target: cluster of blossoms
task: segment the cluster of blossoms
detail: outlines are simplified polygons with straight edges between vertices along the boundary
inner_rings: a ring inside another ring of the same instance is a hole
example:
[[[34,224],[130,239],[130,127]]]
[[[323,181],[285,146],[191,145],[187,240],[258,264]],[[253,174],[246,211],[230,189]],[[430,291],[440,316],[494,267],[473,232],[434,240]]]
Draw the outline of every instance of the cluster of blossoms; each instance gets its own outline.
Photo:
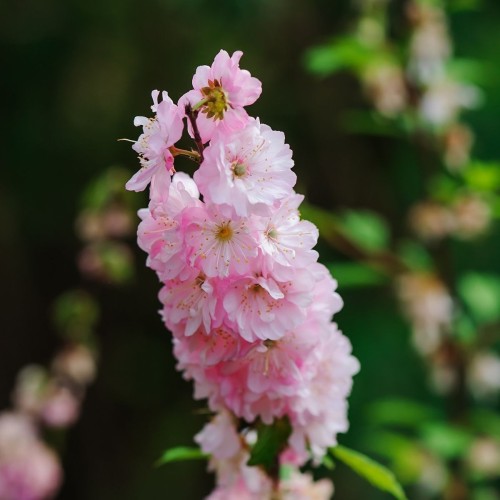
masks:
[[[43,441],[40,431],[44,428],[64,429],[70,426],[77,420],[86,387],[93,380],[95,373],[95,361],[94,354],[82,344],[70,344],[55,356],[50,372],[42,367],[35,365],[26,366],[19,374],[13,396],[13,410],[0,412],[0,498],[8,500],[42,500],[53,497],[59,488],[62,481],[62,469],[57,454]]]
[[[174,351],[186,379],[194,380],[196,399],[206,398],[215,418],[195,437],[203,450],[211,456],[211,468],[217,472],[217,487],[210,499],[267,498],[278,487],[282,498],[330,498],[332,491],[331,483],[316,483],[296,470],[277,487],[260,468],[247,466],[257,423],[270,425],[280,419],[288,420],[292,432],[280,455],[281,463],[298,467],[311,458],[319,460],[328,448],[336,444],[336,434],[348,430],[346,399],[359,366],[348,341],[330,319],[343,305],[327,268],[317,262],[318,254],[313,250],[319,234],[315,225],[301,219],[298,209],[304,197],[292,191],[296,180],[291,151],[282,134],[248,115],[244,108],[255,102],[261,93],[261,83],[238,65],[242,54],[220,51],[211,66],[199,66],[193,79],[193,87],[175,105],[166,92],[153,91],[153,118],[137,117],[134,123],[144,129],[133,148],[139,154],[142,167],[127,183],[128,190],[142,191],[150,184],[150,206],[139,211],[138,245],[148,254],[147,265],[156,272],[163,286],[159,294],[165,326],[173,333]],[[174,159],[182,154],[196,161],[199,166],[193,177],[174,171]],[[184,119],[189,134],[196,142],[197,150],[186,151],[175,146],[184,131]]]

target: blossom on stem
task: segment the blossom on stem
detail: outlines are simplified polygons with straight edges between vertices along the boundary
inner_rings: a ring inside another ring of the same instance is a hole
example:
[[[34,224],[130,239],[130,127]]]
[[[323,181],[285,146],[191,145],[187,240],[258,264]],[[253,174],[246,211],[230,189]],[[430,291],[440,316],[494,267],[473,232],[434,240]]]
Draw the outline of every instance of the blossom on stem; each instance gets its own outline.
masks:
[[[257,120],[251,119],[243,129],[230,134],[220,132],[214,135],[209,146],[204,150],[204,160],[193,177],[205,198],[214,204],[228,204],[234,207],[237,215],[244,216],[254,213],[269,214],[276,201],[283,199],[291,192],[297,177],[292,171],[293,163],[291,150],[284,141],[284,133],[274,131]]]
[[[239,62],[243,54],[241,51],[235,51],[231,57],[225,50],[221,50],[216,56],[211,67],[205,65],[198,67],[192,81],[193,89],[185,94],[179,101],[179,107],[184,108],[189,102],[194,110],[199,109],[197,123],[202,140],[205,144],[211,139],[215,129],[219,128],[225,131],[238,130],[244,126],[249,119],[244,107],[253,104],[261,94],[262,88],[259,80],[251,76],[247,70],[240,69]]]
[[[162,92],[162,101],[158,101],[160,92],[156,90],[152,92],[153,104],[151,108],[155,115],[152,119],[140,116],[135,118],[134,125],[143,127],[143,132],[132,147],[139,155],[141,168],[126,184],[127,190],[140,191],[144,190],[158,171],[163,169],[170,173],[173,169],[173,156],[169,150],[181,137],[183,128],[182,116],[178,108],[169,97],[167,92]]]

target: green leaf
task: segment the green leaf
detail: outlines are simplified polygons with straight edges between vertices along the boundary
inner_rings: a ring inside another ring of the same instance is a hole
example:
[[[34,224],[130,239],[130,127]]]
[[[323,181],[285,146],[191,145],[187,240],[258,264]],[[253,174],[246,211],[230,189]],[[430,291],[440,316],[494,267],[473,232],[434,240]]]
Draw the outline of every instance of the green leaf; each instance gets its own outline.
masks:
[[[198,448],[188,447],[174,447],[176,448],[171,448],[165,451],[160,458],[156,461],[156,466],[160,466],[167,463],[190,460],[207,459],[208,455]]]
[[[433,269],[433,260],[427,249],[422,245],[413,241],[407,240],[400,243],[398,250],[398,254],[405,264],[412,269],[426,271]]]
[[[500,277],[492,275],[476,273],[468,273],[461,277],[458,284],[458,290],[460,296],[477,322],[482,323],[494,322],[500,318]]]
[[[413,401],[401,399],[386,399],[388,400],[379,401],[373,404],[370,409],[369,414],[370,421],[377,425],[389,425],[409,427],[416,427],[420,426],[422,422],[431,420],[438,416],[436,411],[430,407]]]
[[[326,264],[333,276],[338,282],[340,288],[355,287],[359,287],[383,285],[387,282],[387,276],[368,267],[360,264],[355,263],[341,262],[342,263]]]
[[[389,493],[399,500],[404,500],[407,498],[401,486],[392,472],[385,467],[366,456],[358,452],[342,446],[338,446],[334,448],[330,448],[329,452],[336,458],[341,461],[355,472],[364,478],[374,486],[379,489]]]
[[[378,251],[387,248],[389,241],[389,230],[387,225],[383,219],[372,211],[349,211],[344,213],[341,219],[341,224],[346,235],[364,249],[370,251]]]
[[[335,215],[328,211],[319,207],[306,203],[301,203],[300,209],[301,217],[312,222],[318,227],[320,234],[325,234],[332,233],[338,227],[339,221]]]
[[[374,53],[374,49],[362,44],[359,40],[353,37],[345,37],[326,45],[314,47],[306,53],[305,63],[307,68],[313,73],[321,75],[326,75],[331,74],[342,69],[360,69],[366,66],[373,59]]]
[[[484,434],[495,438],[500,440],[500,415],[493,411],[485,409],[475,409],[471,414],[471,422],[473,426],[477,433]]]
[[[291,425],[286,417],[276,421],[271,425],[260,424],[257,431],[258,435],[257,441],[253,447],[248,461],[248,465],[253,466],[262,466],[268,471],[274,472],[278,464],[277,462],[279,454],[285,447],[291,432]]]
[[[468,165],[468,167],[464,170],[463,175],[464,180],[469,187],[473,190],[489,193],[500,189],[500,163],[494,162],[481,162],[477,161]]]
[[[462,429],[457,427],[453,427],[448,424],[435,422],[424,425],[421,434],[422,441],[428,449],[443,458],[448,459],[457,458],[463,456],[472,441],[472,437],[469,433]]]

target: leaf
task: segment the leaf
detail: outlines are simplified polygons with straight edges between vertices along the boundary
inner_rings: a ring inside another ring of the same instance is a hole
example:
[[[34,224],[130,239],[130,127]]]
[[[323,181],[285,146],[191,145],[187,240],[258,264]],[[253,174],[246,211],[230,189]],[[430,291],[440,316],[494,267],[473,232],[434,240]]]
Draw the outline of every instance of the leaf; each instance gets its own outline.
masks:
[[[437,413],[433,408],[413,401],[401,399],[388,399],[383,401],[378,401],[371,406],[369,414],[370,421],[379,425],[389,425],[410,427],[416,427],[420,426],[422,422],[428,421],[436,417]]]
[[[398,255],[409,268],[416,270],[427,271],[432,269],[433,265],[433,260],[427,249],[422,245],[414,241],[406,240],[401,242],[398,249]]]
[[[384,220],[379,216],[373,212],[369,211],[349,211],[344,213],[341,219],[341,224],[346,235],[364,249],[370,251],[376,251],[384,249],[389,245],[389,230]]]
[[[469,187],[475,191],[479,191],[487,193],[497,191],[500,187],[500,163],[492,162],[482,162],[476,161],[467,166],[463,173],[464,180]]]
[[[157,460],[156,465],[157,467],[163,465],[167,463],[190,460],[207,459],[209,455],[205,453],[199,448],[187,447],[174,447],[176,448],[171,448],[165,451],[159,459]]]
[[[360,69],[366,66],[373,59],[374,49],[362,44],[359,40],[353,37],[345,37],[336,40],[330,44],[314,47],[306,53],[305,63],[307,68],[313,73],[321,75],[328,75],[345,68],[354,69]]]
[[[496,321],[500,318],[500,277],[492,275],[477,273],[467,273],[460,278],[458,285],[458,293],[478,323],[488,323]]]
[[[355,287],[359,287],[383,285],[387,282],[387,276],[368,267],[355,263],[341,262],[343,263],[327,264],[328,268],[334,277],[338,282],[340,288]]]
[[[266,425],[262,424],[258,426],[258,436],[257,441],[253,447],[248,461],[248,465],[253,466],[262,466],[268,471],[273,471],[276,467],[279,454],[285,447],[291,432],[291,426],[288,419],[284,418],[276,421],[271,425]]]
[[[341,461],[355,472],[364,478],[374,486],[379,489],[389,493],[399,500],[404,500],[407,498],[401,486],[392,472],[385,467],[366,456],[358,452],[339,445],[328,450],[336,458]]]
[[[421,435],[422,440],[426,447],[439,456],[448,459],[457,458],[463,456],[472,441],[472,437],[469,433],[462,429],[457,427],[453,427],[448,424],[435,422],[425,425],[422,430]]]

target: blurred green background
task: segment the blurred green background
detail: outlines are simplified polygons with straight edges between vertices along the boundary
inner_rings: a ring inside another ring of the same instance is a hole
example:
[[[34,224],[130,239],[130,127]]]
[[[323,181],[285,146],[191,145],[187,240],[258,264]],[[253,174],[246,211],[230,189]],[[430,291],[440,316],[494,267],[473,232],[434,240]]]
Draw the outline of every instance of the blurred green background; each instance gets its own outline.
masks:
[[[81,419],[68,434],[64,454],[66,477],[60,499],[198,499],[209,492],[213,483],[203,463],[184,462],[157,469],[152,464],[166,447],[191,444],[192,437],[202,426],[206,418],[195,411],[204,404],[192,402],[192,386],[181,379],[170,352],[171,341],[158,316],[158,284],[153,273],[144,267],[145,256],[130,242],[136,254],[136,276],[132,283],[122,287],[99,286],[83,282],[74,263],[80,244],[73,231],[83,187],[106,168],[117,163],[135,172],[138,162],[128,143],[116,141],[124,137],[135,139],[140,132],[133,125],[133,116],[149,113],[151,89],[167,89],[174,101],[189,89],[196,65],[209,64],[220,49],[245,51],[241,65],[263,82],[263,96],[247,111],[275,129],[283,130],[294,152],[299,191],[311,202],[327,209],[370,208],[387,217],[396,237],[408,231],[403,216],[413,200],[415,183],[419,182],[412,151],[393,139],[347,134],[342,125],[346,110],[366,106],[356,79],[344,73],[322,79],[309,74],[303,61],[306,50],[348,30],[356,12],[348,0],[146,0],[139,2],[128,0],[4,0],[0,20],[2,117],[0,159],[0,269],[2,322],[0,340],[0,408],[8,407],[16,373],[25,363],[47,363],[60,342],[50,324],[50,306],[58,294],[81,283],[90,288],[100,300],[103,315],[98,329],[101,351],[98,380],[89,390]],[[400,314],[390,288],[345,289],[339,286],[346,305],[336,319],[351,341],[362,368],[355,381],[350,403],[351,430],[340,442],[364,451],[370,403],[385,398],[400,397],[429,403],[441,411],[441,402],[428,388],[423,362],[410,345],[410,330]],[[456,12],[450,19],[457,54],[499,66],[500,3],[491,0],[475,11]],[[492,79],[482,89],[485,106],[465,116],[476,132],[475,153],[486,161],[500,158],[497,121],[500,114],[499,80]],[[499,240],[493,231],[480,246],[462,245],[454,253],[457,265],[477,270],[486,269],[500,273]],[[333,473],[337,499],[387,499],[340,465]],[[321,261],[334,264],[347,258],[320,241]],[[138,203],[145,206],[148,200],[143,192]]]

